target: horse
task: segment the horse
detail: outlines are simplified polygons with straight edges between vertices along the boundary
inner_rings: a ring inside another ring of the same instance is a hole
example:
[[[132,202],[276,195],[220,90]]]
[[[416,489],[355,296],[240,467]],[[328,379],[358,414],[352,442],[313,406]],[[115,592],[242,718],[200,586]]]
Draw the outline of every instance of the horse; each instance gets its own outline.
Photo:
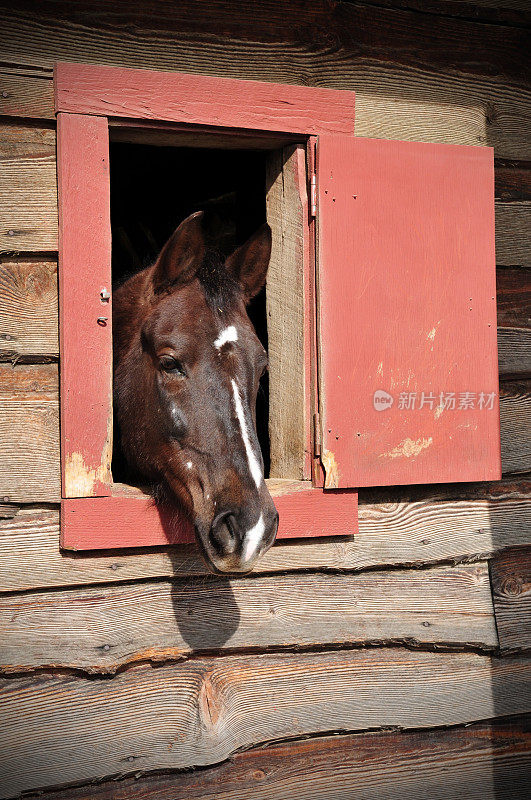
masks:
[[[207,565],[213,573],[247,573],[272,545],[278,528],[278,514],[265,482],[263,461],[256,430],[256,401],[260,378],[268,367],[267,353],[258,338],[247,314],[247,305],[264,285],[271,252],[271,230],[266,223],[225,260],[210,244],[204,232],[204,212],[196,212],[184,220],[169,238],[154,264],[127,279],[113,297],[114,405],[120,431],[122,452],[129,467],[154,485],[163,486],[163,495],[171,508],[183,510],[194,526],[196,541]]]

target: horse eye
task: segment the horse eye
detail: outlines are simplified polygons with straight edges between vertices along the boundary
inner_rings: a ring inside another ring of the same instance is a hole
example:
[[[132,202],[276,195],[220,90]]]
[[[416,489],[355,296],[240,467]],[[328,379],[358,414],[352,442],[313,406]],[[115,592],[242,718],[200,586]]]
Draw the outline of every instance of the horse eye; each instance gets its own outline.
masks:
[[[176,374],[184,376],[186,374],[182,365],[179,361],[171,356],[165,355],[159,359],[159,365],[162,370],[167,373]]]

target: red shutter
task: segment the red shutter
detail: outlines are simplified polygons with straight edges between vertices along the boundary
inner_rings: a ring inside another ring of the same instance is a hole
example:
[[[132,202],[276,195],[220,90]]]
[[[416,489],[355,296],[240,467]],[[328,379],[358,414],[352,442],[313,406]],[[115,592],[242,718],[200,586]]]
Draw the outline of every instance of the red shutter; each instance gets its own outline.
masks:
[[[318,149],[319,233],[318,269],[320,402],[323,452],[327,488],[496,479],[500,477],[500,460],[495,283],[493,156],[492,149],[351,138],[343,135],[320,135]]]

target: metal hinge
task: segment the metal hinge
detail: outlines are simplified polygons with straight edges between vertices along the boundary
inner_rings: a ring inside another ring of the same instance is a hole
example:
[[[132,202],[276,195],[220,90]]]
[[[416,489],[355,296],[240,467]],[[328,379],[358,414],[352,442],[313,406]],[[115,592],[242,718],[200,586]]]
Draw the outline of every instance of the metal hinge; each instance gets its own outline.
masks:
[[[315,413],[313,419],[313,428],[314,450],[314,456],[321,456],[321,445],[320,422],[320,417],[319,413]]]
[[[313,171],[310,178],[310,215],[312,218],[316,217],[317,201],[317,192],[316,175],[315,171]]]

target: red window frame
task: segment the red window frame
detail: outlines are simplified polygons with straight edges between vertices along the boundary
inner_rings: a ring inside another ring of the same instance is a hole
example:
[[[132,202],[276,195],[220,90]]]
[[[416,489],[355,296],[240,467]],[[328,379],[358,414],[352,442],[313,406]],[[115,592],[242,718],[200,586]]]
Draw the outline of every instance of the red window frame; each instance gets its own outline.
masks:
[[[315,137],[326,133],[354,135],[354,92],[191,75],[63,63],[57,63],[54,78],[58,139],[61,445],[62,500],[61,509],[61,546],[67,549],[97,549],[185,543],[194,541],[192,528],[184,517],[171,524],[149,496],[113,482],[110,468],[112,452],[112,298],[105,297],[111,286],[111,243],[109,189],[109,125],[114,119],[128,125],[171,123],[192,130],[195,125],[222,134],[261,135],[265,132],[307,140],[311,159]],[[350,490],[324,493],[320,470],[314,469],[314,481],[287,483],[279,493],[272,492],[280,515],[279,538],[354,534],[357,529],[357,492]],[[315,337],[316,315],[314,295],[305,335],[310,343],[306,370],[316,379]],[[314,285],[315,253],[315,221],[307,221],[313,254],[307,266],[310,285]]]

